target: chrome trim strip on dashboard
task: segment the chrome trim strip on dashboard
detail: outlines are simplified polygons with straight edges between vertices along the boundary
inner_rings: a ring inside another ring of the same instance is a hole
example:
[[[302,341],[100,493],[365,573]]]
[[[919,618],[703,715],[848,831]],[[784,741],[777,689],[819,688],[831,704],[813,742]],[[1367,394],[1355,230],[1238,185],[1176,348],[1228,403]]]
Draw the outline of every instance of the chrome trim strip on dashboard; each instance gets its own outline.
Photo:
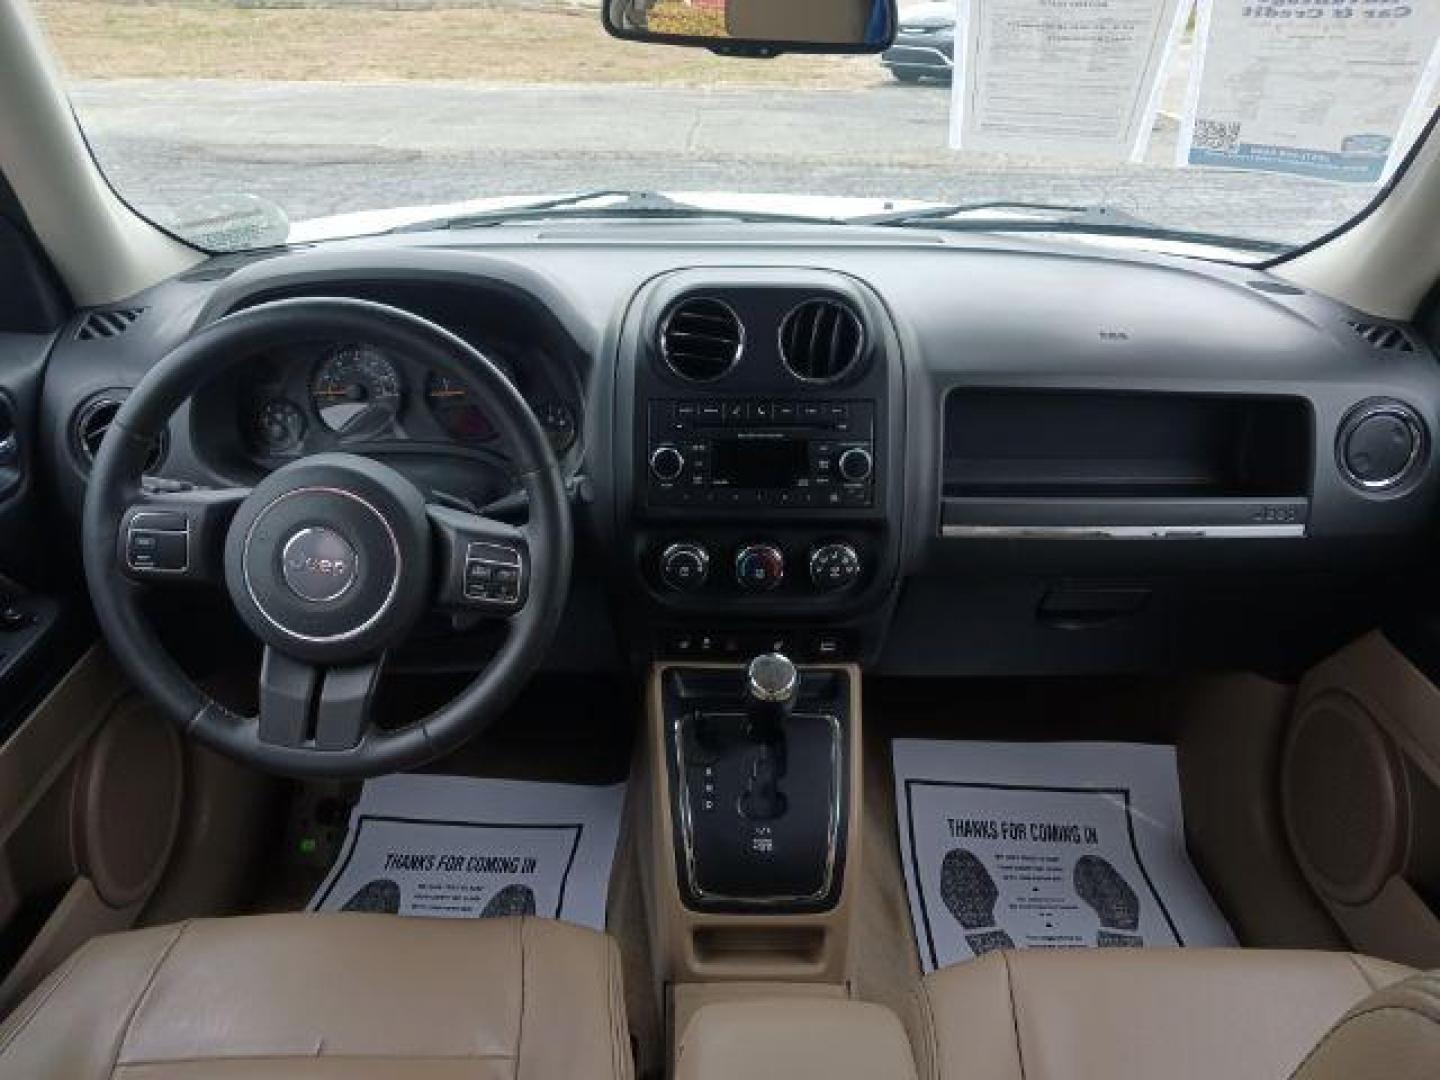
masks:
[[[1303,539],[1308,531],[1304,523],[1274,524],[1183,525],[1179,524],[1131,525],[1012,525],[946,524],[941,527],[941,536],[947,538],[988,539],[1066,539],[1089,538],[1124,539]]]

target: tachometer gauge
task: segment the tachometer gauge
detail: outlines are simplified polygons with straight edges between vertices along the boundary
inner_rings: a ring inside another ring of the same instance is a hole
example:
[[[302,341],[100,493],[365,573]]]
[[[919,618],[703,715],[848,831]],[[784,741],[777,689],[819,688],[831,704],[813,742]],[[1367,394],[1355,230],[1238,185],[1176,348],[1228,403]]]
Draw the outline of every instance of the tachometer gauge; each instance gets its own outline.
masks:
[[[250,434],[257,449],[266,454],[283,454],[298,447],[305,433],[306,421],[302,409],[291,401],[275,397],[263,403],[253,414],[250,421]]]
[[[574,412],[568,404],[553,401],[541,403],[536,406],[536,413],[541,425],[545,430],[553,451],[558,456],[567,453],[575,443],[577,435],[577,422]]]
[[[494,440],[498,432],[470,390],[458,381],[433,370],[427,376],[425,390],[428,406],[437,423],[453,438],[464,441],[483,442]]]
[[[379,350],[365,344],[339,347],[320,365],[313,378],[311,388],[313,403],[322,422],[332,431],[348,437],[380,434],[392,425],[400,406],[401,380],[395,365]]]

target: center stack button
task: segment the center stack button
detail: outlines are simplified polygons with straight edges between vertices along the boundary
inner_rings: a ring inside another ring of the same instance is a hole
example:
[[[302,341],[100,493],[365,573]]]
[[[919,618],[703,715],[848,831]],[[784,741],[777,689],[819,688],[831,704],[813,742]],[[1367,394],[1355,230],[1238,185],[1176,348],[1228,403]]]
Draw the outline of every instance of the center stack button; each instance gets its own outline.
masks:
[[[684,456],[675,445],[663,444],[654,449],[650,456],[649,463],[652,474],[659,480],[666,483],[675,481],[683,474],[686,462]]]
[[[785,564],[783,553],[776,545],[768,543],[745,545],[737,554],[735,562],[735,573],[737,582],[742,589],[749,592],[764,592],[776,588],[784,578]]]
[[[708,576],[709,555],[704,546],[696,542],[681,541],[668,546],[662,554],[660,562],[661,577],[667,587],[674,591],[685,592],[695,591],[704,585]]]

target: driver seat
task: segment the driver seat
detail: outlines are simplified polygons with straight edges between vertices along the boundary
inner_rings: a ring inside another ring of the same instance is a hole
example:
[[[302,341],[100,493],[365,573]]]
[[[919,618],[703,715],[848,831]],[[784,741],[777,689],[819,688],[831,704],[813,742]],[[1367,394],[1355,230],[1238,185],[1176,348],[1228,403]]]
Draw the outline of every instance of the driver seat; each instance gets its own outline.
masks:
[[[561,922],[526,918],[468,921],[348,913],[258,916],[197,921],[94,938],[51,975],[0,1027],[0,1078],[162,1080],[173,1077],[249,1080],[257,1077],[452,1080],[596,1078],[626,1080],[633,1075],[617,947],[607,936]]]

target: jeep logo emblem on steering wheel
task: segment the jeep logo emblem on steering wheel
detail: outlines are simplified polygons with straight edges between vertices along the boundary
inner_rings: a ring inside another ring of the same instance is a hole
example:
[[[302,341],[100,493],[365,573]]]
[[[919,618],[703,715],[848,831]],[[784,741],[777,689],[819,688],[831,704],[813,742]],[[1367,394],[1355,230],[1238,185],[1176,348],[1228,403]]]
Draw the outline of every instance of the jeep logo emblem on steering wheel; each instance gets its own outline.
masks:
[[[324,526],[309,526],[297,532],[286,542],[281,555],[281,569],[285,583],[295,595],[306,601],[320,603],[336,600],[349,590],[356,580],[357,556],[351,544],[337,532]]]

